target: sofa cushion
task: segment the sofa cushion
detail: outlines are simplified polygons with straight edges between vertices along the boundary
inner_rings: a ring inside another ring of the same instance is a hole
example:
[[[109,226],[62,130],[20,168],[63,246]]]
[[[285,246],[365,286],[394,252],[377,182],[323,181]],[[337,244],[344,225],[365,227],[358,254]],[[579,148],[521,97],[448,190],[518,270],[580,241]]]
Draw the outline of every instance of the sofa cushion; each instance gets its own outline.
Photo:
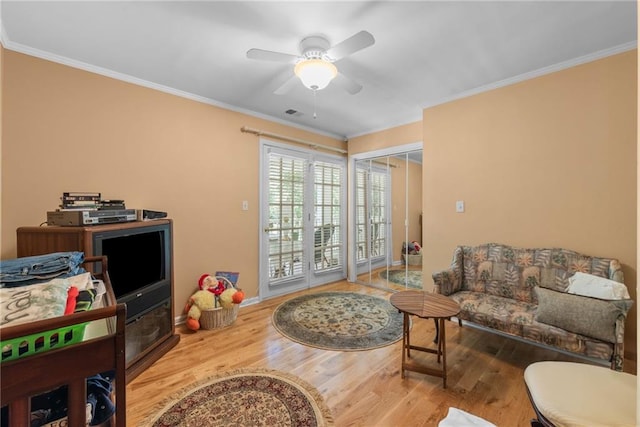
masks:
[[[523,332],[523,325],[532,323],[536,306],[528,303],[519,302],[510,298],[506,298],[482,293],[467,291],[460,291],[449,296],[460,305],[461,311],[458,316],[462,319],[470,321],[479,325],[486,326],[507,333],[511,335],[522,336]]]
[[[579,272],[576,272],[569,280],[569,286],[566,293],[574,294],[608,300],[630,299],[629,293],[624,283],[620,283],[616,281],[593,275]]]
[[[615,328],[616,319],[620,316],[625,316],[633,302],[629,300],[610,301],[559,292],[549,289],[536,287],[535,291],[537,295],[538,305],[535,316],[536,321],[548,324],[576,333],[603,340],[612,343],[616,343]]]

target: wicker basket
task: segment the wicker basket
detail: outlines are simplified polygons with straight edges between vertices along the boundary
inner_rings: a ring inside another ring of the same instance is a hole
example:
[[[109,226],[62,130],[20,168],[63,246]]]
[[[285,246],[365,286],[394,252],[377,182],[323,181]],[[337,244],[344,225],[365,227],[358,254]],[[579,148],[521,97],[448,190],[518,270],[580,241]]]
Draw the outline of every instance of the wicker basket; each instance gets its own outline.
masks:
[[[200,319],[200,323],[201,329],[208,330],[222,328],[231,325],[236,320],[239,309],[239,304],[234,304],[229,308],[219,307],[202,311]],[[216,276],[216,279],[224,281],[226,288],[236,288],[227,278],[220,276]]]
[[[412,255],[408,255],[402,254],[402,260],[408,265],[422,265],[422,255],[420,254]]]

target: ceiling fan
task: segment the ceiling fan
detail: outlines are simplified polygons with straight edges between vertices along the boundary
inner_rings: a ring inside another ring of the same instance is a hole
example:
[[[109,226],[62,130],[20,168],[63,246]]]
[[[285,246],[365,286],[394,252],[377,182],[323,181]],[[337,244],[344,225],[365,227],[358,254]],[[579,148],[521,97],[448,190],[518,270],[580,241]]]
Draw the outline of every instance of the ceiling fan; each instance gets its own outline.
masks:
[[[304,86],[314,91],[324,89],[335,77],[335,83],[351,94],[356,94],[362,89],[361,85],[338,71],[334,63],[375,43],[374,37],[368,31],[361,31],[332,47],[326,38],[315,35],[304,38],[300,43],[300,55],[296,55],[253,48],[247,51],[247,58],[251,59],[294,64],[293,74],[287,81],[274,91],[275,94],[285,94],[297,81],[297,77],[301,80]]]

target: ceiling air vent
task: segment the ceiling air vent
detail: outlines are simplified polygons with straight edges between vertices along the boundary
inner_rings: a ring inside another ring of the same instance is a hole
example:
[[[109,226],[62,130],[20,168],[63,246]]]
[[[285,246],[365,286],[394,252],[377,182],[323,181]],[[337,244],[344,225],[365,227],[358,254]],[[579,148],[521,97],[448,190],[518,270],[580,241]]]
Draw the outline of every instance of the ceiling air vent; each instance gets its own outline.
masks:
[[[293,109],[289,109],[285,111],[285,114],[298,117],[303,115],[304,113],[298,111]]]

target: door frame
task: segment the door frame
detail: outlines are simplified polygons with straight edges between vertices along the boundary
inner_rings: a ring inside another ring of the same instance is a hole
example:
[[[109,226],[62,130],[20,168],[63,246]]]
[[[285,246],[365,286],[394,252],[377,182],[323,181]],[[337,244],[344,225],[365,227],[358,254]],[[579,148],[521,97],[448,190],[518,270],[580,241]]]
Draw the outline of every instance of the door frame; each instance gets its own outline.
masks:
[[[341,225],[343,230],[340,267],[324,271],[316,272],[311,268],[306,268],[306,273],[303,277],[304,283],[302,287],[298,284],[289,287],[285,286],[275,291],[270,288],[268,261],[268,255],[265,251],[266,244],[265,240],[269,234],[264,231],[268,224],[268,218],[265,218],[265,205],[268,194],[264,191],[266,170],[269,166],[265,160],[265,152],[267,148],[273,148],[299,154],[300,156],[308,159],[310,165],[317,161],[324,161],[342,163],[343,175],[343,189],[341,199],[341,205],[345,207],[348,190],[347,159],[342,156],[318,151],[293,145],[277,142],[273,140],[260,137],[259,142],[259,174],[260,178],[259,187],[259,220],[258,224],[259,242],[258,294],[260,300],[266,299],[317,286],[334,281],[346,278],[347,264],[347,255],[348,227],[346,210],[342,208],[341,217]],[[305,201],[305,215],[308,219],[308,226],[305,226],[304,239],[306,243],[307,259],[313,254],[312,242],[313,238],[313,218],[315,202],[311,201]],[[312,176],[305,184],[306,196],[313,197],[314,193],[313,189],[314,185]],[[310,169],[306,170],[307,175]]]
[[[411,143],[350,155],[348,156],[348,187],[347,191],[348,195],[348,236],[347,255],[348,259],[347,264],[347,279],[351,282],[356,282],[357,278],[357,251],[355,242],[357,241],[356,237],[355,216],[355,185],[356,161],[365,160],[386,156],[401,154],[412,151],[423,150],[423,141]]]

